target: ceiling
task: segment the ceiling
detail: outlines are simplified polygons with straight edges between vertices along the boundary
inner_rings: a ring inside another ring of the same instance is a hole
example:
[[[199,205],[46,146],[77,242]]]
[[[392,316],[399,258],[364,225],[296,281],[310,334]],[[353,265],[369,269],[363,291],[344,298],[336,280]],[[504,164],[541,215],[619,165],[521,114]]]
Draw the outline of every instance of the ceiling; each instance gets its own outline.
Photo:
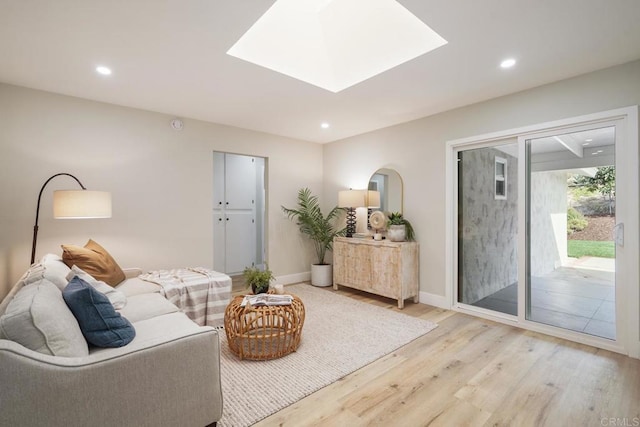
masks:
[[[336,94],[225,54],[226,52],[272,4],[274,0],[55,0],[0,0],[0,82],[169,114],[178,117],[205,120],[320,143],[329,142],[422,117],[640,58],[640,0],[402,0],[398,1],[448,41],[446,45]],[[505,71],[498,63],[509,56],[518,60],[516,66]],[[111,76],[99,76],[94,70],[97,65],[106,65],[114,71]],[[331,124],[328,129],[321,128],[322,121]]]

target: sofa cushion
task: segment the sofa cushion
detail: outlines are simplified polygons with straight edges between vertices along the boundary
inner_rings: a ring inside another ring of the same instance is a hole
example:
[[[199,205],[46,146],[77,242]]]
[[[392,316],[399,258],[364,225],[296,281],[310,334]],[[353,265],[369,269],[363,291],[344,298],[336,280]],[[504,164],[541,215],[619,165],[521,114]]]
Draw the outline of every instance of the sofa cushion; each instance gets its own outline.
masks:
[[[135,336],[135,329],[128,320],[117,313],[108,298],[83,280],[76,276],[69,283],[62,293],[64,300],[77,320],[83,335],[90,344],[100,347],[121,347],[132,341]]]
[[[179,311],[178,307],[171,303],[164,297],[158,293],[149,293],[132,296],[128,298],[127,306],[120,310],[121,314],[133,323],[159,316]]]
[[[129,278],[117,286],[115,288],[122,292],[128,297],[141,294],[152,293],[158,293],[161,289],[159,285],[154,283],[143,280],[137,277]]]
[[[122,309],[127,303],[127,298],[122,292],[108,285],[104,282],[97,280],[93,277],[81,269],[76,265],[74,265],[66,276],[67,281],[71,281],[76,276],[83,280],[92,286],[92,287],[106,296],[116,310]]]
[[[23,287],[12,299],[8,305],[4,314],[0,319],[0,327],[3,337],[16,342],[32,350],[49,355],[71,357],[80,357],[88,355],[88,347],[77,322],[75,318],[63,300],[60,290],[52,283],[44,278],[40,279]]]
[[[63,252],[63,261],[70,269],[74,264],[98,280],[105,282],[111,286],[115,286],[125,280],[125,274],[110,254],[101,246],[93,240],[89,240],[85,246],[81,247],[73,245],[61,245]]]
[[[92,347],[89,349],[92,360],[102,360],[124,354],[129,354],[141,349],[147,349],[154,346],[185,337],[205,332],[212,332],[209,327],[201,327],[188,318],[183,312],[175,312],[136,322],[134,325],[136,329],[136,337],[129,345],[123,348],[104,348]]]

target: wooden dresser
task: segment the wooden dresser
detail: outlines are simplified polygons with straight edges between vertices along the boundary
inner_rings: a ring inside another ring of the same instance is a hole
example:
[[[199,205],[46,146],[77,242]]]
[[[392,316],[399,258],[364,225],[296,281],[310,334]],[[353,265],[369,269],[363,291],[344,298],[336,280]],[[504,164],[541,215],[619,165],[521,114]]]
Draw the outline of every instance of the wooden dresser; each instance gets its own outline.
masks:
[[[339,285],[357,289],[398,300],[398,308],[403,309],[405,299],[413,297],[414,302],[419,302],[419,245],[415,242],[407,242],[375,241],[371,239],[349,238],[339,237],[334,239],[333,248],[333,275],[334,289],[338,289]]]

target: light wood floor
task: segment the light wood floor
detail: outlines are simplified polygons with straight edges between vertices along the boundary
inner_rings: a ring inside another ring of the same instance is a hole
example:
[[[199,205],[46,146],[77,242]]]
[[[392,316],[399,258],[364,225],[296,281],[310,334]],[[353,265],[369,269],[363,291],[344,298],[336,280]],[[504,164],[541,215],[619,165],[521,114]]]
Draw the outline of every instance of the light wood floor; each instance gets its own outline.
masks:
[[[403,313],[438,323],[438,328],[413,342],[259,422],[257,426],[392,426],[640,426],[640,360],[450,311],[413,303],[407,300]],[[339,294],[397,311],[394,301],[353,290],[341,289]]]

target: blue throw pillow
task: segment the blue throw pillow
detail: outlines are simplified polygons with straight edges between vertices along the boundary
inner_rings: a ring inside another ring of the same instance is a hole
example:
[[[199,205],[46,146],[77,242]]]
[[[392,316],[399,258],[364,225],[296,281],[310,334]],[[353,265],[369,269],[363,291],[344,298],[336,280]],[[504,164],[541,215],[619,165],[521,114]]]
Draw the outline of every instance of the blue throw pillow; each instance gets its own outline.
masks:
[[[79,324],[81,331],[88,343],[98,347],[121,347],[132,341],[135,336],[135,330],[131,323],[119,313],[117,313],[108,298],[76,275],[68,284],[62,292],[64,300],[72,312]]]

